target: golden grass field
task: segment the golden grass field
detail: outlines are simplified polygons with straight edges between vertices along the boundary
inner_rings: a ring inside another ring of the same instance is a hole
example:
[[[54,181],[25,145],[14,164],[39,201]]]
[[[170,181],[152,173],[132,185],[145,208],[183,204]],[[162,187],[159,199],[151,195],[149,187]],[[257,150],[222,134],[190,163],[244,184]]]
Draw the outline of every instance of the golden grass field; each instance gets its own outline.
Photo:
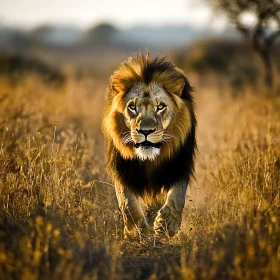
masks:
[[[25,280],[46,279],[212,279],[279,279],[280,275],[280,95],[269,93],[264,89],[247,89],[234,98],[229,87],[220,88],[214,85],[205,88],[196,78],[189,77],[195,88],[194,93],[198,123],[197,137],[199,150],[196,163],[196,178],[189,188],[181,231],[172,239],[154,236],[140,237],[135,240],[124,240],[122,218],[118,209],[113,186],[106,174],[103,147],[103,140],[100,127],[106,82],[86,76],[79,79],[69,75],[64,85],[60,86],[43,83],[38,76],[28,75],[13,84],[3,77],[0,83],[0,279],[21,279]]]

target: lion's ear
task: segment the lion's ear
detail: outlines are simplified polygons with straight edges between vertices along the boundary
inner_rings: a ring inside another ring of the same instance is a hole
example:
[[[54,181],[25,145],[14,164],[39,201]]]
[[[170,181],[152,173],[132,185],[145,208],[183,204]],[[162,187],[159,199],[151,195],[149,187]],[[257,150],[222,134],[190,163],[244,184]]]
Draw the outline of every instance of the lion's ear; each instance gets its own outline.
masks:
[[[124,84],[119,81],[121,80],[113,79],[111,82],[111,87],[114,92],[119,93],[124,91],[125,90],[125,86]]]
[[[175,95],[181,96],[185,85],[185,81],[184,78],[178,78],[180,79],[176,79],[176,81],[174,81],[167,83],[164,85],[167,91],[172,94],[177,94]]]
[[[118,94],[121,93],[125,93],[129,91],[132,87],[133,86],[133,82],[135,82],[136,81],[132,79],[128,77],[129,78],[123,79],[116,79],[112,80],[111,85],[112,90],[116,93]]]

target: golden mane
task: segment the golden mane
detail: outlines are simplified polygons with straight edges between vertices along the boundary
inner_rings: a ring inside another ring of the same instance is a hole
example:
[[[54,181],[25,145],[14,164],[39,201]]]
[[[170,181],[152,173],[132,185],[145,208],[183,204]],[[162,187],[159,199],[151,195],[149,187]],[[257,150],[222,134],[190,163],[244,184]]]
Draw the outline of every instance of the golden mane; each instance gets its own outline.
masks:
[[[192,99],[186,100],[181,97],[192,90],[182,71],[164,57],[151,60],[149,53],[145,56],[142,54],[131,57],[126,61],[122,63],[118,69],[116,69],[110,78],[110,83],[107,94],[107,104],[104,117],[103,126],[103,130],[106,138],[111,140],[124,159],[134,159],[134,145],[123,145],[121,138],[124,133],[128,130],[123,120],[122,114],[125,108],[124,97],[127,92],[137,83],[141,83],[149,87],[149,84],[156,83],[164,87],[171,97],[172,102],[171,107],[173,108],[174,118],[167,131],[175,136],[171,143],[163,147],[160,155],[155,162],[155,166],[159,164],[163,160],[170,159],[175,152],[184,144],[193,124]]]
[[[145,56],[141,54],[130,57],[127,61],[123,62],[119,68],[111,75],[110,81],[112,89],[118,93],[124,93],[128,92],[131,87],[136,83],[150,83],[154,82],[163,85],[168,92],[172,94],[176,94],[180,95],[185,83],[182,71],[169,61],[167,61],[165,57],[161,58],[156,58],[153,60],[151,60],[149,52]],[[148,69],[148,65],[158,65],[159,67],[158,69],[154,69],[151,79],[148,77],[150,73],[145,73],[145,69]],[[164,68],[164,72],[160,67],[160,66],[169,66]]]
[[[141,54],[131,57],[126,61],[112,74],[106,95],[106,101],[102,126],[105,138],[107,165],[108,172],[114,183],[119,206],[123,216],[125,237],[132,236],[140,231],[149,232],[151,229],[138,199],[139,196],[152,198],[163,190],[168,191],[165,203],[157,213],[154,223],[154,233],[166,232],[171,237],[177,233],[181,226],[186,190],[194,170],[194,162],[196,146],[195,132],[196,128],[196,122],[192,97],[192,88],[182,71],[166,58],[157,58],[151,59],[149,53],[145,56]],[[140,134],[145,135],[145,140],[135,141],[135,136]],[[158,138],[161,134],[161,140],[153,142],[151,136]],[[148,147],[142,149],[141,144]],[[160,105],[165,109],[159,109]],[[152,150],[153,154],[148,154]],[[152,127],[149,123],[153,123]]]

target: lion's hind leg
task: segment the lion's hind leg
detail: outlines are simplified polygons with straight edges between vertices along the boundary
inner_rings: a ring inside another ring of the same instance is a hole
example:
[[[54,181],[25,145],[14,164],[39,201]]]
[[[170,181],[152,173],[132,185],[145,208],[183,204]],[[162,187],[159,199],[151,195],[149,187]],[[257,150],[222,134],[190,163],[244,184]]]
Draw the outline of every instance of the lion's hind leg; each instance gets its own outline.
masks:
[[[115,188],[118,202],[121,211],[123,216],[124,224],[124,234],[126,238],[141,236],[142,233],[149,232],[151,231],[150,227],[148,224],[141,206],[135,194],[128,189],[129,188],[124,187],[120,184],[116,184]]]

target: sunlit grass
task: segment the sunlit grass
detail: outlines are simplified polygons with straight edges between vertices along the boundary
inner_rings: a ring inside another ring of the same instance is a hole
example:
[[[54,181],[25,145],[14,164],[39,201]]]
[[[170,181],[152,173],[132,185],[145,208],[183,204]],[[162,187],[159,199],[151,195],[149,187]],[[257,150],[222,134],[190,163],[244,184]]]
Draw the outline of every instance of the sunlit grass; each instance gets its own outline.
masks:
[[[106,174],[100,125],[105,84],[90,78],[79,79],[69,78],[65,85],[58,87],[42,83],[30,75],[13,86],[6,82],[1,83],[0,92],[0,193],[0,279],[140,279],[144,278],[159,279],[163,278],[184,279],[277,279],[280,272],[280,125],[280,98],[248,93],[236,98],[222,97],[213,89],[197,89],[196,97],[198,120],[198,144],[200,152],[197,157],[196,181],[192,182],[186,205],[182,229],[176,237],[170,240],[151,236],[132,241],[123,241],[122,220],[118,209],[114,191]]]

